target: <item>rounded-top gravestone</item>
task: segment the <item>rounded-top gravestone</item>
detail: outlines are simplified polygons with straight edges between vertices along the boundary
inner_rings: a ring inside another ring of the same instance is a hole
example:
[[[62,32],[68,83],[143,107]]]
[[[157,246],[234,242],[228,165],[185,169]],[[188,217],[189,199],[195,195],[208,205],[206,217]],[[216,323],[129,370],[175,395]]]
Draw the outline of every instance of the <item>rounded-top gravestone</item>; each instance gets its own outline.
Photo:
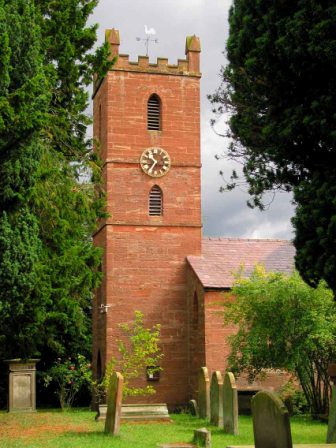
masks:
[[[222,393],[223,381],[221,373],[218,371],[214,371],[211,378],[210,391],[210,423],[217,426],[223,426],[223,406]]]
[[[238,394],[234,376],[232,372],[227,372],[224,377],[223,388],[223,422],[224,432],[231,434],[238,435]]]
[[[253,397],[251,402],[253,422],[253,426],[255,445],[256,448],[292,448],[292,442],[288,410],[279,397],[272,393],[267,391],[260,391]]]
[[[207,367],[201,367],[199,371],[198,378],[198,396],[199,418],[210,418],[210,402],[209,391],[210,387],[208,371]]]

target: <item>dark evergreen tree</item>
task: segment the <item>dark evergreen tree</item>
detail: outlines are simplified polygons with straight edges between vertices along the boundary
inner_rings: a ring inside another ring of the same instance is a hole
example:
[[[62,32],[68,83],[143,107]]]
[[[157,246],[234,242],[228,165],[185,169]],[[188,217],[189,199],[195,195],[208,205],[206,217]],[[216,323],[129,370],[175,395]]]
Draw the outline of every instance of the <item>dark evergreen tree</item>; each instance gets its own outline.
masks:
[[[46,310],[49,299],[49,294],[40,294],[43,287],[44,268],[41,262],[42,246],[39,237],[39,229],[35,216],[26,208],[22,207],[9,217],[5,211],[0,216],[0,314],[1,329],[0,333],[1,355],[5,357],[19,357],[26,358],[37,352],[41,341],[40,333],[45,321]]]
[[[276,189],[292,190],[298,188],[295,199],[308,213],[309,204],[299,202],[304,196],[306,201],[309,195],[303,192],[316,188],[317,179],[324,173],[326,180],[335,162],[336,132],[336,117],[334,106],[336,99],[336,6],[333,0],[305,0],[270,2],[263,0],[235,0],[230,11],[230,36],[227,44],[228,66],[222,70],[223,82],[215,94],[210,96],[216,114],[228,113],[230,130],[229,136],[234,140],[228,150],[229,157],[243,161],[243,173],[247,181],[252,198],[251,205],[263,208],[262,196],[265,191]],[[305,238],[306,227],[298,225],[298,220],[294,220],[297,234],[298,267],[305,278],[303,259],[302,242]],[[319,253],[323,251],[316,232],[314,246]],[[227,188],[233,188],[238,180],[235,171]],[[328,267],[316,270],[321,275],[331,267],[329,258]],[[324,223],[326,229],[330,225],[331,213]],[[322,206],[318,213],[322,219],[324,211]],[[332,269],[336,273],[336,263]]]
[[[97,25],[87,26],[87,21],[99,0],[34,0],[41,13],[41,23],[43,48],[45,63],[53,65],[55,72],[55,78],[53,86],[53,94],[50,109],[49,135],[50,141],[56,150],[66,155],[68,159],[78,162],[90,157],[92,148],[91,141],[87,140],[86,129],[91,120],[86,111],[88,104],[88,92],[86,88],[92,81],[94,72],[102,76],[111,64],[108,60],[108,48],[106,43],[94,52],[91,51],[96,41],[96,33]]]
[[[295,190],[295,198],[298,204],[293,222],[296,230],[296,234],[294,242],[297,249],[296,264],[302,273],[302,277],[311,284],[316,286],[321,278],[325,279],[333,291],[336,292],[336,278],[335,274],[336,260],[336,172],[331,172],[315,173],[312,179],[306,182],[302,182]]]
[[[47,120],[50,92],[41,53],[39,28],[36,23],[36,14],[30,1],[14,0],[10,2],[0,0],[0,128],[0,209],[12,208],[16,205],[23,202],[25,197],[36,180],[36,175],[39,162],[40,146],[35,144],[41,130]]]
[[[39,356],[45,369],[57,356],[74,356],[80,353],[90,356],[91,342],[91,306],[92,292],[100,280],[99,266],[101,261],[101,250],[93,246],[91,235],[95,228],[97,217],[103,215],[104,197],[99,188],[100,166],[96,156],[92,154],[92,145],[86,134],[86,127],[91,122],[86,113],[88,102],[87,87],[94,71],[102,76],[110,64],[107,60],[107,47],[103,46],[94,53],[89,53],[95,42],[96,27],[86,27],[86,20],[97,2],[81,0],[34,1],[30,0],[0,0],[0,323],[0,358]]]

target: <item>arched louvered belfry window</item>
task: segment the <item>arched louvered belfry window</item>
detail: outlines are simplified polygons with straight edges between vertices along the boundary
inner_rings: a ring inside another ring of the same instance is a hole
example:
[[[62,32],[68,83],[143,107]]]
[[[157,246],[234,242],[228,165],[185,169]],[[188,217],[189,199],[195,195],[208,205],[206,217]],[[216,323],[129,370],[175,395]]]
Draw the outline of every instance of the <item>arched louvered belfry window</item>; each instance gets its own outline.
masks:
[[[147,104],[147,129],[150,130],[157,130],[157,131],[161,130],[161,101],[158,95],[154,94],[150,96],[150,97]]]
[[[160,187],[156,185],[154,185],[150,191],[149,196],[149,216],[162,216],[163,214],[163,196],[162,191]]]

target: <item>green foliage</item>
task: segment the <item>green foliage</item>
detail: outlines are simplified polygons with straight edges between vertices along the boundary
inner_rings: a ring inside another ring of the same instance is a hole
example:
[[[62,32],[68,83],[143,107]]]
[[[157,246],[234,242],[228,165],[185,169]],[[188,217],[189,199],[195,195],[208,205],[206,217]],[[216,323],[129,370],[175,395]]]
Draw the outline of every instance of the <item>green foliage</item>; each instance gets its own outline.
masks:
[[[246,0],[234,0],[229,17],[230,33],[227,45],[228,66],[222,70],[223,83],[211,99],[219,113],[229,110],[231,135],[234,141],[229,151],[230,156],[242,159],[244,163],[244,172],[256,205],[261,205],[260,200],[263,191],[276,187],[290,188],[315,173],[316,167],[332,167],[336,140],[336,116],[333,105],[335,100],[336,40],[335,26],[336,6],[332,0],[319,0],[288,2],[275,2],[271,5],[265,0],[254,2]]]
[[[76,396],[83,386],[88,386],[91,384],[92,376],[91,365],[83,355],[77,355],[76,359],[66,358],[67,359],[58,358],[51,368],[45,373],[43,378],[45,387],[49,386],[51,382],[56,383],[57,387],[55,391],[58,397],[62,411],[71,408]]]
[[[122,375],[124,380],[123,387],[123,397],[149,395],[155,394],[155,390],[153,386],[149,385],[145,387],[136,387],[132,385],[132,381],[144,376],[147,367],[151,367],[150,374],[162,370],[159,366],[161,360],[163,356],[159,347],[160,331],[160,324],[155,325],[151,328],[144,328],[143,315],[140,311],[135,311],[135,316],[134,321],[130,324],[119,324],[122,330],[125,338],[117,341],[118,349],[120,355],[118,358],[114,358],[108,363],[102,384],[102,390],[106,392],[111,375],[114,370],[118,370]]]
[[[38,226],[35,216],[26,208],[22,207],[12,216],[8,216],[6,212],[2,212],[0,219],[0,315],[1,326],[0,330],[1,352],[3,357],[13,356],[27,358],[36,351],[40,337],[40,332],[45,322],[47,305],[49,305],[49,297],[47,293],[42,297],[40,288],[43,281],[44,269],[40,261],[42,248],[39,238]]]
[[[336,305],[333,300],[333,294],[322,282],[314,289],[307,285],[297,273],[287,276],[277,273],[266,273],[261,267],[257,267],[249,279],[238,278],[232,292],[237,299],[226,304],[225,309],[225,320],[238,326],[238,332],[230,338],[232,351],[228,361],[235,371],[248,373],[251,380],[266,368],[285,369],[297,376],[310,408],[314,415],[327,413],[330,393],[330,383],[327,371],[328,364],[335,359],[336,353],[335,335],[336,331]]]
[[[289,382],[282,386],[279,392],[280,397],[285,404],[290,414],[290,415],[294,415],[305,414],[309,412],[309,407],[306,399],[302,391],[297,388],[293,383],[294,382],[289,381]]]
[[[41,53],[41,38],[40,29],[37,23],[38,19],[32,2],[23,0],[0,0],[0,7],[0,101],[0,151],[1,163],[11,155],[10,151],[14,150],[17,145],[21,146],[31,142],[31,137],[37,134],[46,123],[47,113],[50,97],[50,83],[47,77],[48,68],[43,65],[43,59]]]
[[[86,133],[87,126],[92,122],[86,111],[88,104],[88,92],[86,88],[92,82],[93,74],[98,73],[103,76],[112,63],[108,59],[108,49],[106,44],[93,53],[91,51],[96,41],[96,33],[97,25],[87,26],[87,21],[99,0],[36,0],[35,3],[41,14],[42,45],[45,63],[50,65],[54,70],[53,96],[51,101],[48,128],[51,143],[57,151],[62,152],[69,160],[82,161],[89,157],[92,148],[91,141],[87,140]]]
[[[336,277],[335,273],[336,265],[336,177],[334,173],[316,173],[311,180],[300,184],[295,190],[295,198],[298,204],[293,222],[296,229],[296,234],[294,242],[297,249],[296,262],[297,267],[302,273],[302,277],[313,286],[317,284],[320,278],[324,278],[335,293],[336,291]]]
[[[111,64],[106,45],[92,52],[96,37],[96,26],[86,26],[87,20],[97,2],[86,0],[0,0],[0,314],[2,326],[0,332],[0,357],[41,357],[40,369],[47,369],[58,356],[75,356],[79,353],[89,356],[91,349],[91,309],[92,291],[98,286],[100,279],[101,250],[93,246],[91,237],[98,218],[104,216],[105,199],[100,182],[101,166],[98,156],[92,153],[92,143],[86,136],[87,126],[92,122],[87,113],[88,99],[87,86],[91,81],[94,70],[102,76]]]
[[[92,292],[98,285],[102,275],[98,270],[101,260],[101,249],[93,245],[90,236],[96,226],[97,210],[96,193],[92,184],[78,183],[76,166],[69,164],[63,155],[50,149],[44,152],[39,168],[39,182],[32,193],[32,208],[39,220],[40,235],[44,246],[42,259],[48,273],[47,284],[50,294],[51,305],[48,309],[45,332],[46,336],[41,349],[44,359],[47,363],[61,355],[75,356],[79,351],[89,357],[91,349],[91,324],[90,320]]]
[[[336,69],[336,6],[334,0],[318,0],[282,2],[234,0],[229,15],[230,31],[227,47],[228,64],[221,73],[223,83],[210,98],[219,119],[224,113],[228,119],[230,130],[228,134],[232,141],[226,155],[242,162],[244,175],[252,198],[248,205],[263,208],[263,193],[270,190],[294,191],[295,202],[298,206],[297,216],[293,221],[296,232],[297,267],[304,278],[314,284],[323,277],[334,290],[336,274],[335,246],[334,222],[336,218],[335,207],[327,211],[327,204],[332,195],[329,191],[320,204],[317,198],[325,188],[335,188],[335,177],[334,173],[336,138],[336,115],[334,106],[336,99],[335,77]],[[235,171],[226,189],[231,189],[239,183]],[[331,240],[332,244],[324,255],[325,248]],[[316,215],[312,219],[304,220],[312,214]]]

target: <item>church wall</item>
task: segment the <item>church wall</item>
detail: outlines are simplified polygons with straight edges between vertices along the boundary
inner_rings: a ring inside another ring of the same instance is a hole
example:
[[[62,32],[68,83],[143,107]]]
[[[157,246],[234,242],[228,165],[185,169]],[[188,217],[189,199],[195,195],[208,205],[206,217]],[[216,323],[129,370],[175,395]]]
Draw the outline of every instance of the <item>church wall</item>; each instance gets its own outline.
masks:
[[[106,332],[106,317],[105,308],[101,307],[106,303],[106,283],[104,275],[101,285],[96,289],[93,300],[92,314],[93,336],[93,357],[92,361],[93,369],[93,375],[95,379],[100,379],[103,373],[102,371],[105,364],[106,354],[105,348]],[[95,245],[102,248],[104,251],[102,261],[102,272],[105,272],[106,264],[106,251],[104,250],[106,245],[106,230],[105,228],[94,237]],[[98,357],[100,357],[101,364],[98,368]]]
[[[227,338],[236,332],[236,327],[233,325],[224,325],[223,314],[223,304],[225,300],[235,300],[228,294],[229,290],[208,290],[204,288],[192,269],[188,265],[188,291],[187,295],[188,299],[189,319],[189,369],[191,373],[189,384],[190,390],[189,394],[191,398],[197,398],[197,375],[200,367],[205,366],[208,368],[210,379],[213,371],[219,370],[223,374],[229,366],[227,360],[230,353],[230,347]],[[277,391],[290,380],[296,381],[286,372],[279,370],[274,370],[268,369],[263,377],[257,379],[250,384],[246,375],[242,375],[236,378],[238,391],[243,394],[259,390],[266,390]],[[245,410],[249,409],[251,395],[240,395],[240,406]],[[197,325],[195,325],[194,302],[195,295],[198,299],[198,310]]]
[[[204,296],[204,290],[202,285],[188,264],[188,271],[187,275],[188,283],[187,293],[188,319],[188,369],[190,373],[189,378],[189,399],[197,399],[198,377],[198,372],[201,367],[206,365],[205,348],[205,329]]]
[[[107,210],[110,216],[101,223],[95,238],[96,244],[103,244],[105,251],[104,280],[105,302],[108,307],[103,319],[96,318],[94,329],[94,359],[97,359],[98,345],[102,344],[101,352],[106,353],[106,363],[117,354],[117,340],[123,337],[119,323],[130,323],[134,318],[134,310],[143,311],[146,327],[161,324],[161,345],[164,355],[161,365],[163,369],[159,383],[147,383],[145,373],[135,385],[153,384],[158,392],[154,395],[130,400],[128,402],[166,402],[170,407],[187,402],[189,378],[188,361],[188,320],[186,270],[186,255],[199,255],[201,250],[200,157],[200,136],[199,73],[190,73],[187,61],[179,61],[178,66],[170,66],[165,59],[158,60],[158,64],[148,64],[148,58],[139,58],[139,63],[129,63],[127,56],[119,55],[117,63],[95,91],[94,115],[96,120],[104,120],[101,124],[95,123],[95,135],[101,134],[101,150],[104,163],[104,183],[107,195]],[[161,178],[153,178],[142,171],[139,162],[142,152],[149,147],[160,147],[167,151],[171,159],[171,170]],[[153,93],[160,97],[162,129],[158,131],[147,130],[147,101]],[[159,185],[163,194],[163,216],[149,216],[148,209],[149,192],[154,185]],[[105,338],[103,342],[100,327],[105,326]],[[192,56],[193,67],[198,67]],[[102,231],[106,236],[104,241],[101,236]]]
[[[112,306],[108,309],[106,325],[107,329],[106,342],[107,360],[117,355],[116,340],[122,339],[122,333],[117,325],[122,322],[130,322],[134,317],[134,309],[144,312],[145,324],[148,327],[158,323],[162,326],[160,343],[164,356],[161,365],[163,369],[159,383],[153,383],[157,391],[156,395],[144,398],[146,402],[167,402],[171,406],[182,403],[186,403],[188,398],[188,377],[189,373],[187,363],[188,355],[187,334],[186,277],[186,263],[182,254],[197,250],[195,243],[199,237],[199,229],[188,228],[183,230],[172,228],[167,233],[167,229],[136,227],[130,229],[123,227],[116,227],[108,226],[107,257],[108,261],[107,278],[107,301]],[[136,384],[146,385],[145,372],[142,380]],[[142,396],[139,400],[132,399],[131,401],[145,402]]]

